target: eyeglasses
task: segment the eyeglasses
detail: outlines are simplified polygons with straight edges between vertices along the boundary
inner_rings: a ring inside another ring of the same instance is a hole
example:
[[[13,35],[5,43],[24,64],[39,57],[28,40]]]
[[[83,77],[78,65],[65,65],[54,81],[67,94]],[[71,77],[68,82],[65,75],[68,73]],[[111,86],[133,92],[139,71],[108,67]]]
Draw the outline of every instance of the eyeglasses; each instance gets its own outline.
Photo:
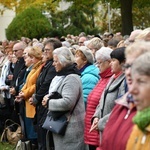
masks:
[[[101,65],[104,61],[102,62],[96,62],[97,65]]]
[[[83,44],[85,42],[78,42],[78,44]]]
[[[48,52],[52,50],[50,49],[44,49],[44,52]]]
[[[124,69],[128,69],[132,67],[132,64],[124,64],[123,67]]]
[[[21,50],[23,49],[19,49],[17,50],[13,50],[14,53],[15,51],[15,53],[19,51],[20,50]]]

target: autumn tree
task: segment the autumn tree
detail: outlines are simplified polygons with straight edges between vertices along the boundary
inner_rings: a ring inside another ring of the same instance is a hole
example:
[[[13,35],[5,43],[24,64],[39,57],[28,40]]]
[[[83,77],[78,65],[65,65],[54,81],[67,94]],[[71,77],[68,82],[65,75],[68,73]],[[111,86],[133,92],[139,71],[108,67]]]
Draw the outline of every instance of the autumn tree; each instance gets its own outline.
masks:
[[[111,25],[112,32],[114,32],[121,31],[123,35],[129,35],[133,29],[137,28],[141,28],[142,29],[148,27],[150,23],[149,17],[150,17],[149,11],[150,9],[150,5],[149,0],[94,0],[90,1],[84,0],[63,0],[70,3],[70,7],[66,10],[62,11],[58,11],[57,7],[58,7],[60,1],[63,1],[61,0],[0,0],[0,3],[4,5],[4,9],[11,9],[15,8],[15,9],[18,14],[24,10],[26,8],[30,6],[28,5],[34,6],[42,12],[47,12],[50,14],[49,21],[51,22],[52,28],[52,32],[50,33],[58,33],[64,35],[68,33],[77,34],[82,31],[86,32],[88,34],[93,34],[101,32],[108,30],[108,5],[109,3],[111,12],[110,16],[112,18],[109,20]],[[4,11],[0,10],[2,14],[2,12]],[[142,7],[142,12],[141,10]]]
[[[6,30],[6,35],[8,40],[16,40],[21,38],[22,36],[31,38],[39,38],[44,37],[49,31],[50,33],[50,27],[51,27],[49,22],[47,18],[37,9],[33,7],[29,7],[31,8],[28,8],[14,18],[12,22],[11,22]]]
[[[58,5],[61,0],[0,0],[0,4],[3,6],[0,10],[1,14],[3,14],[3,12],[7,9],[11,9],[15,11],[17,15],[19,13],[20,13],[29,7],[34,7],[42,11],[44,10],[45,11],[47,10],[51,12],[54,12],[58,6]]]

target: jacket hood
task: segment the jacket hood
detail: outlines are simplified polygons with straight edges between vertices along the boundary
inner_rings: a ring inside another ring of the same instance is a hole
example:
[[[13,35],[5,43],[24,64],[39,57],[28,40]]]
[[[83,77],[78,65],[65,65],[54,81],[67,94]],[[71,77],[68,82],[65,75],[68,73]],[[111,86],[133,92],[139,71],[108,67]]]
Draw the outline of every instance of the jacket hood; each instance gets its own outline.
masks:
[[[127,93],[120,98],[119,98],[115,101],[117,105],[118,104],[126,107],[128,107],[127,99],[128,91]]]
[[[99,72],[100,72],[98,67],[97,67],[94,65],[90,65],[88,66],[87,66],[81,74],[81,76],[85,75],[86,74],[90,74],[99,78]]]

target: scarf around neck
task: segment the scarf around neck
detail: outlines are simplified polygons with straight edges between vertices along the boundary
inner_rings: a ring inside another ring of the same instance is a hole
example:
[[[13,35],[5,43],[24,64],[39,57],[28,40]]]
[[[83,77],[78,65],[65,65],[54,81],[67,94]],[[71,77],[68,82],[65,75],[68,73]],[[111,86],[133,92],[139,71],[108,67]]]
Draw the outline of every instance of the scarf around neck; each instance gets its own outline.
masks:
[[[56,92],[63,81],[65,77],[66,76],[58,76],[56,75],[52,80],[52,81],[49,88],[49,95],[50,95],[54,92]]]
[[[76,66],[75,62],[74,64],[72,64],[63,68],[62,70],[56,73],[58,77],[59,76],[66,76],[70,74],[74,74],[81,75],[79,71],[76,67]]]
[[[150,124],[150,107],[147,108],[141,111],[138,111],[136,115],[134,116],[133,121],[144,133],[146,130],[145,128]]]

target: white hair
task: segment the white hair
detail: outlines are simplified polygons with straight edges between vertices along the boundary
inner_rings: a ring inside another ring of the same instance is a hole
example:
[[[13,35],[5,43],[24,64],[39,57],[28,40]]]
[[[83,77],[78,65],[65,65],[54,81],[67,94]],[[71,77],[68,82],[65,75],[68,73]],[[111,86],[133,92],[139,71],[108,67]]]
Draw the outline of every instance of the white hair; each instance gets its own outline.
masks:
[[[59,47],[61,48],[57,48],[53,51],[53,55],[57,55],[59,61],[62,66],[65,67],[69,65],[74,63],[74,57],[72,53],[69,48],[65,47]]]
[[[110,60],[111,59],[110,54],[113,50],[111,48],[107,47],[103,47],[101,48],[97,51],[96,52],[95,56],[96,60],[101,59],[104,61],[106,60]]]

